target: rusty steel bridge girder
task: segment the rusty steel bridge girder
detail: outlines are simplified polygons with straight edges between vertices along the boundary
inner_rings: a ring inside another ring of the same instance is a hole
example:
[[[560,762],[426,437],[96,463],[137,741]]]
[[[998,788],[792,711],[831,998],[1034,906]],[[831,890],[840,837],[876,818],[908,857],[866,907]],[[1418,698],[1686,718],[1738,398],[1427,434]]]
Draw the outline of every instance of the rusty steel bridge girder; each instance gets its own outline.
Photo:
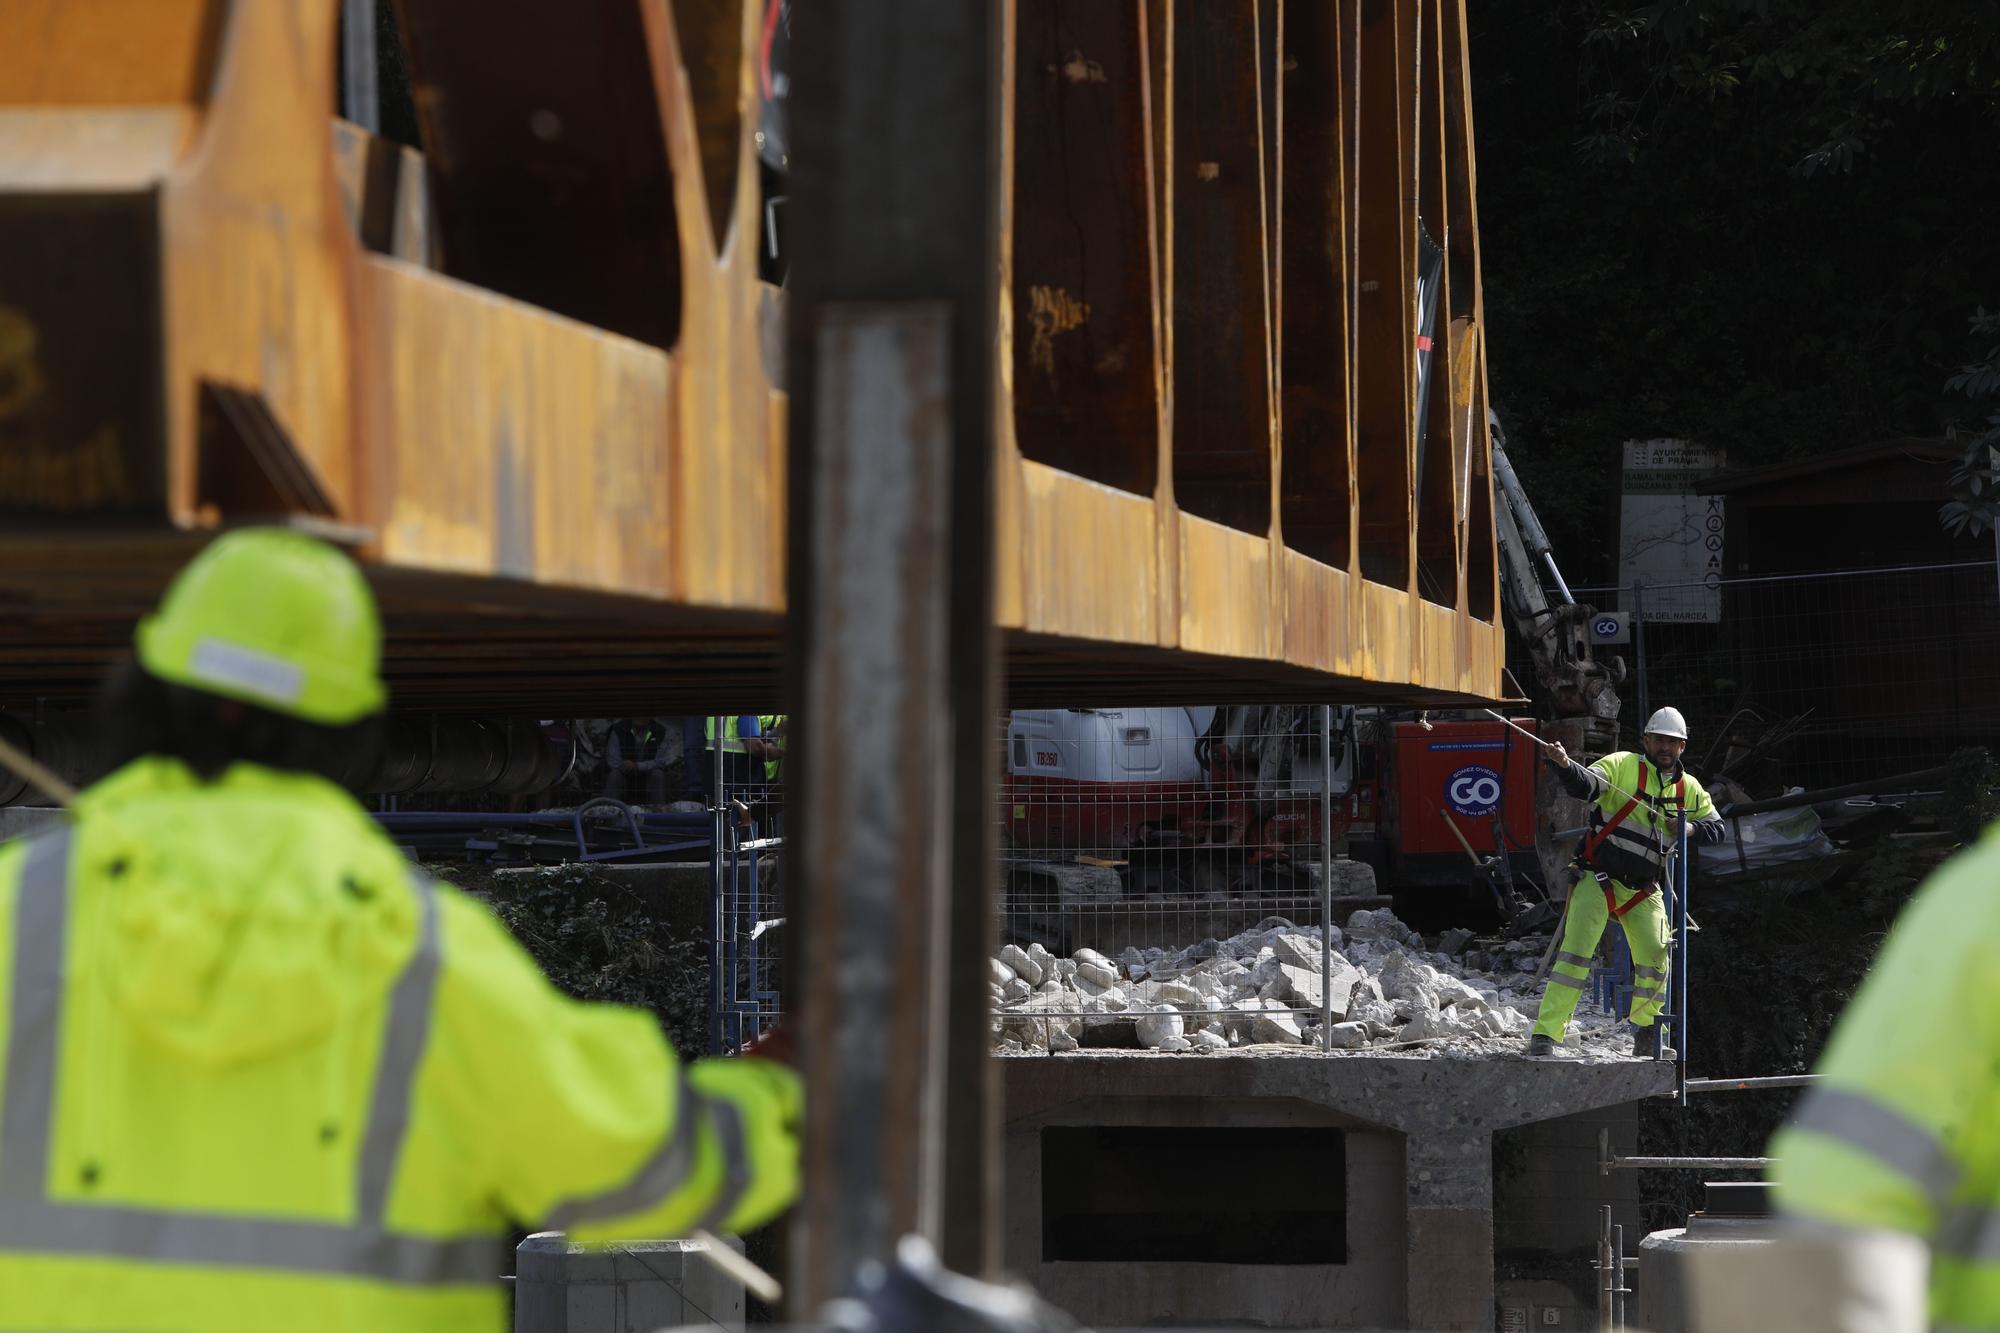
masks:
[[[602,0],[560,8],[514,0],[396,0],[425,146],[421,155],[335,119],[336,0],[58,5],[43,0],[0,12],[0,707],[81,699],[173,567],[218,524],[285,518],[345,539],[366,562],[386,604],[392,684],[411,707],[612,711],[768,706],[780,692],[787,532],[781,293],[757,277],[762,205],[753,143],[759,0]],[[1463,0],[996,1],[1000,77],[994,422],[995,604],[1010,695],[1044,703],[1324,696],[1435,704],[1501,689],[1475,189]],[[1428,329],[1417,289],[1428,239],[1441,253]],[[1420,403],[1418,356],[1435,358]]]

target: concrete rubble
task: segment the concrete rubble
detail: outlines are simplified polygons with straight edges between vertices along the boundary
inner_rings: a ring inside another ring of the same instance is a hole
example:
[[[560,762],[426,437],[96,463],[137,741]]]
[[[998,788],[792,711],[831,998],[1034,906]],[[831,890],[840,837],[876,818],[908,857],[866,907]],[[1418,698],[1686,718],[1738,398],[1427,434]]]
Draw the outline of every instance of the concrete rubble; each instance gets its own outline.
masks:
[[[1059,959],[1040,944],[1005,946],[993,962],[996,1047],[1008,1053],[1123,1047],[1199,1054],[1249,1046],[1317,1048],[1327,1005],[1332,1009],[1331,1045],[1337,1052],[1476,1055],[1519,1052],[1530,1030],[1542,989],[1533,976],[1549,937],[1480,942],[1470,930],[1447,930],[1432,948],[1385,907],[1353,913],[1345,930],[1334,928],[1331,954],[1323,957],[1320,930],[1273,916],[1226,940],[1207,939],[1176,949],[1125,949],[1116,960],[1087,947]],[[1582,1059],[1615,1059],[1626,1051],[1617,1023],[1585,1004],[1572,1024],[1569,1046]]]

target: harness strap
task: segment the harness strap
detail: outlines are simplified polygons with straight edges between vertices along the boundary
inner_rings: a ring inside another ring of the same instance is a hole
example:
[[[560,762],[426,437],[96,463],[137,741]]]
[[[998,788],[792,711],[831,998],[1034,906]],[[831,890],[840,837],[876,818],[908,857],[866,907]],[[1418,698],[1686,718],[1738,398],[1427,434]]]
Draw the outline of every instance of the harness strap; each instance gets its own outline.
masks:
[[[1580,854],[1584,861],[1593,862],[1598,850],[1610,836],[1637,808],[1646,797],[1647,763],[1642,759],[1639,765],[1638,793],[1629,798],[1623,806],[1590,836],[1582,846]],[[1673,809],[1685,816],[1685,773],[1675,781],[1673,792]],[[1663,779],[1661,798],[1663,808],[1667,793]]]
[[[1582,849],[1582,856],[1587,861],[1594,860],[1597,851],[1613,831],[1621,825],[1638,807],[1645,795],[1647,778],[1645,762],[1639,764],[1638,793],[1629,798],[1626,803],[1587,840]]]
[[[1615,919],[1621,918],[1630,911],[1633,906],[1658,891],[1657,881],[1634,891],[1634,896],[1621,906],[1617,904],[1608,876],[1598,873],[1597,877],[1599,885],[1605,896],[1609,915]]]

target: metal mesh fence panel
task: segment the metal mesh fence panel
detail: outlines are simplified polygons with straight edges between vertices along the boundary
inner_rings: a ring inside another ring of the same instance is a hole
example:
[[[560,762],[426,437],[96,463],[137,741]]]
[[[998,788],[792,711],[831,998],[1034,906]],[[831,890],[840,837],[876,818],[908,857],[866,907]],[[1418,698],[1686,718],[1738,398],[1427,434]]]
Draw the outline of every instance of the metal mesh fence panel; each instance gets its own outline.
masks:
[[[1704,777],[1723,774],[1751,786],[1819,789],[1923,770],[1941,764],[1963,745],[2000,745],[2000,691],[1994,690],[1994,668],[2000,661],[2000,595],[1992,562],[1722,580],[1719,619],[1713,624],[1648,623],[1644,607],[1657,589],[1579,589],[1585,600],[1608,605],[1614,595],[1633,612],[1635,682],[1626,688],[1625,741],[1635,743],[1647,711],[1670,703],[1687,714],[1693,734],[1689,766]]]
[[[713,910],[711,941],[710,1049],[717,1054],[740,1050],[776,1026],[781,1018],[785,963],[784,789],[780,761],[749,752],[752,747],[730,739],[724,719],[715,719],[708,736],[723,735],[719,746],[711,738],[706,755],[714,826],[712,860]]]

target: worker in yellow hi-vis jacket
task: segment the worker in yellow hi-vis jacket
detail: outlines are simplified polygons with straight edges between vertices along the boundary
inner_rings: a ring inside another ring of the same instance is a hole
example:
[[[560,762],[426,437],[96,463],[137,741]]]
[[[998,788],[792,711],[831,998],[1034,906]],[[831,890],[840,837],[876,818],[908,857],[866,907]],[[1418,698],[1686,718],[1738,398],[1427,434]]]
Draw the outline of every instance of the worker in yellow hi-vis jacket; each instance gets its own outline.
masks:
[[[136,635],[136,660],[107,689],[107,712],[130,760],[78,799],[72,822],[0,854],[0,1328],[160,1330],[482,1330],[503,1327],[505,1244],[516,1225],[554,1225],[584,1240],[754,1226],[784,1209],[796,1191],[800,1088],[789,1070],[754,1058],[681,1063],[649,1014],[564,998],[480,903],[415,871],[336,779],[368,764],[384,705],[376,608],[358,569],[334,549],[292,532],[250,529],[217,539],[182,573]]]
[[[1654,712],[1643,737],[1644,753],[1620,752],[1605,756],[1587,768],[1570,759],[1561,744],[1550,745],[1546,752],[1570,795],[1593,802],[1591,826],[1579,853],[1581,876],[1570,893],[1563,934],[1528,1046],[1530,1057],[1554,1055],[1587,982],[1592,958],[1607,923],[1615,919],[1624,930],[1633,962],[1634,983],[1630,1013],[1636,1056],[1657,1057],[1660,1052],[1657,1019],[1665,1005],[1670,969],[1671,932],[1661,890],[1683,815],[1696,839],[1720,842],[1725,828],[1705,789],[1680,764],[1689,736],[1680,711],[1670,707]]]
[[[1777,1205],[1793,1225],[1789,1244],[1767,1276],[1801,1311],[1834,1310],[1822,1327],[1915,1328],[1922,1322],[1927,1286],[1931,1329],[2000,1329],[2000,970],[1993,961],[2000,920],[2000,825],[1936,871],[1900,915],[1866,980],[1841,1017],[1816,1068],[1818,1079],[1770,1146]]]

